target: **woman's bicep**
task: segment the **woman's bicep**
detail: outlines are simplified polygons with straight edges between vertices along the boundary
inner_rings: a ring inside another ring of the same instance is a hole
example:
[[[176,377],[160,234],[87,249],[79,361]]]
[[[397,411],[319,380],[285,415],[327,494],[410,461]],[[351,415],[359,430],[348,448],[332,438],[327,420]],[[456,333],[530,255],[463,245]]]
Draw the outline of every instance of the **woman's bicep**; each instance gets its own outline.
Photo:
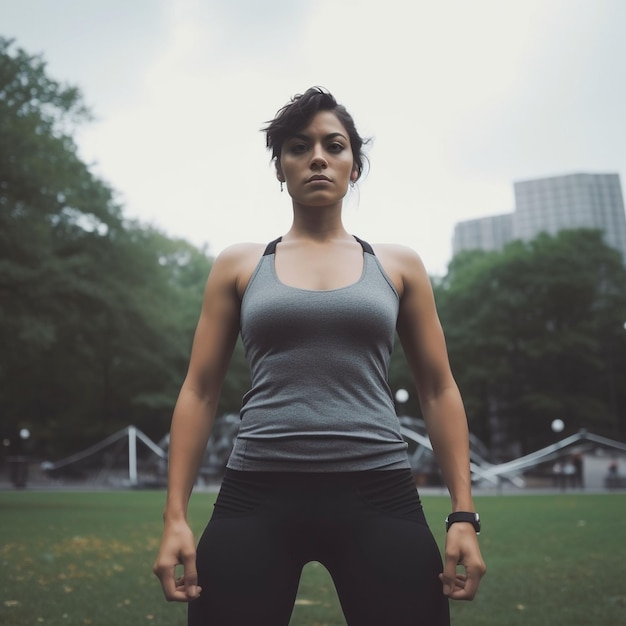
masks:
[[[206,284],[202,308],[194,336],[188,372],[185,381],[185,387],[194,389],[200,396],[210,395],[221,387],[232,354],[239,330],[239,322],[240,304],[237,292],[235,274],[228,261],[218,258],[214,264]]]
[[[432,287],[427,272],[418,256],[408,260],[403,286],[403,295],[401,300],[397,330],[406,356],[422,399],[437,394],[452,381],[444,335],[436,308]]]

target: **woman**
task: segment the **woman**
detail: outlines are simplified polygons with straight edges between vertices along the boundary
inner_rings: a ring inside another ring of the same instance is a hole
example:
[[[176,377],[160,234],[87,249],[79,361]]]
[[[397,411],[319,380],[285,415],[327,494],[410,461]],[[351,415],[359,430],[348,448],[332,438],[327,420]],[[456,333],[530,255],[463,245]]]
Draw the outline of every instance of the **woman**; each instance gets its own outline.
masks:
[[[168,600],[189,601],[189,624],[227,626],[245,624],[288,625],[303,565],[312,559],[321,562],[331,573],[349,626],[422,624],[433,626],[449,624],[448,598],[472,600],[485,569],[477,541],[478,522],[471,495],[467,422],[459,392],[452,376],[428,276],[417,254],[399,245],[370,245],[347,233],[342,223],[342,201],[364,170],[363,143],[348,112],[325,89],[313,88],[293,98],[264,129],[282,189],[285,184],[294,208],[291,230],[271,244],[238,244],[219,254],[210,273],[187,374],[176,405],[171,426],[169,480],[161,548],[154,568]],[[425,520],[386,377],[396,329],[414,376],[429,435],[452,499],[443,568],[439,552]],[[240,331],[253,378],[251,388],[242,401],[241,425],[211,519],[197,547],[186,519],[187,505],[215,415],[222,381]],[[182,563],[185,575],[175,580],[175,567]]]

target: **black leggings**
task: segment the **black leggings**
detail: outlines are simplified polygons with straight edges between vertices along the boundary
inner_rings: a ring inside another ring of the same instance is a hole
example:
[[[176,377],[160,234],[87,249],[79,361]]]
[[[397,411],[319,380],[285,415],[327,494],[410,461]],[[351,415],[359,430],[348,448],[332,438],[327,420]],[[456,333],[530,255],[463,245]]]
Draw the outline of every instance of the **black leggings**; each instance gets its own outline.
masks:
[[[348,626],[448,626],[449,608],[437,575],[443,570],[440,553],[426,522],[414,483],[408,470],[375,471],[347,473],[297,473],[247,472],[227,470],[212,516],[198,545],[197,560],[201,597],[189,604],[188,626],[287,626],[292,612],[302,569],[307,562],[318,561],[326,567],[332,576]]]

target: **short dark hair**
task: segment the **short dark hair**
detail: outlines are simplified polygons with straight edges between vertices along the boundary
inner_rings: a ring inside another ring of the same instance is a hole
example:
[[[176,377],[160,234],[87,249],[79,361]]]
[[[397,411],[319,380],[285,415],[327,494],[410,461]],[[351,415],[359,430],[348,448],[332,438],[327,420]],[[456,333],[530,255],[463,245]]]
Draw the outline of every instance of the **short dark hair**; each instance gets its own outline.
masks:
[[[266,134],[266,146],[272,153],[272,160],[276,162],[280,160],[282,149],[284,142],[307,126],[315,115],[321,111],[329,111],[334,113],[346,129],[348,133],[354,161],[354,166],[360,178],[368,161],[363,151],[363,145],[369,143],[369,139],[364,139],[359,135],[352,117],[343,105],[339,104],[330,92],[324,88],[315,86],[310,88],[303,94],[297,94],[284,106],[277,113],[274,119],[268,122],[266,127],[262,129]]]

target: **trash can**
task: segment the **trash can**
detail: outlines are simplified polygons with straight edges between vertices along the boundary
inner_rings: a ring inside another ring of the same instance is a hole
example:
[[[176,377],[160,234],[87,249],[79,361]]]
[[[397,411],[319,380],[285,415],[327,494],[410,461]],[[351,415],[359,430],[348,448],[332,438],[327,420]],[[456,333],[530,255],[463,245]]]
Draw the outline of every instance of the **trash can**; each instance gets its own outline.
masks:
[[[16,489],[25,488],[27,484],[28,474],[28,460],[26,456],[11,456],[6,458],[9,471],[9,478]]]

